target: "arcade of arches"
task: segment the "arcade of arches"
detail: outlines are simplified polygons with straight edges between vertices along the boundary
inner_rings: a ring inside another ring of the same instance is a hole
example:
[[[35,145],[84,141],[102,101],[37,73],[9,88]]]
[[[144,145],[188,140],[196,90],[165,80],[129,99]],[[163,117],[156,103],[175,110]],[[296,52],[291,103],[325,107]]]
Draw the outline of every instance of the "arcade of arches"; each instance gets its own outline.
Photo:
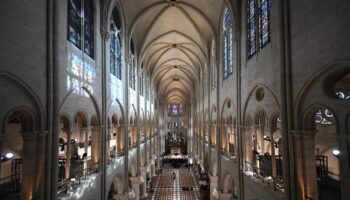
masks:
[[[44,200],[53,199],[69,200],[177,199],[304,200],[350,200],[350,29],[350,0],[329,1],[281,0],[21,0],[2,0],[0,7],[0,199]]]

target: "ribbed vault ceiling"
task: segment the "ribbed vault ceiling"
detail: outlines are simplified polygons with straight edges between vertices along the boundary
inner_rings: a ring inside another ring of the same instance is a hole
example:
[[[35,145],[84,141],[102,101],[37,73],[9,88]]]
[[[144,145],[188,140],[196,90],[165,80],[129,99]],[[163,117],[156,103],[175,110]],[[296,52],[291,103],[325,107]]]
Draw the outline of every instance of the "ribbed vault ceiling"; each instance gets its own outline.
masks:
[[[143,63],[143,67],[150,76],[155,86],[159,96],[171,103],[186,103],[194,92],[195,83],[200,76],[200,72],[208,65],[208,54],[211,42],[218,31],[222,12],[224,8],[224,0],[180,0],[176,1],[164,0],[123,0],[122,3],[126,26],[128,27],[127,34],[132,36],[135,42],[137,52],[139,58],[138,62]]]

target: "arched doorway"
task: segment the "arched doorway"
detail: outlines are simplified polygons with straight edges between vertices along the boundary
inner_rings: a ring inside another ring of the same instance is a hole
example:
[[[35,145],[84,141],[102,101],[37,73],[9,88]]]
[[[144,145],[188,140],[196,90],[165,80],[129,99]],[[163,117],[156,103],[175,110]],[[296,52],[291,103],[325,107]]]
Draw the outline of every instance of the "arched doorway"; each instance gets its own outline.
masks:
[[[313,128],[316,132],[314,140],[315,142],[314,153],[315,151],[316,174],[318,197],[320,200],[333,199],[341,199],[341,195],[340,182],[341,180],[339,162],[339,156],[340,152],[339,143],[337,139],[337,121],[334,113],[328,108],[324,106],[321,106],[313,109],[313,118],[311,118],[313,126]]]

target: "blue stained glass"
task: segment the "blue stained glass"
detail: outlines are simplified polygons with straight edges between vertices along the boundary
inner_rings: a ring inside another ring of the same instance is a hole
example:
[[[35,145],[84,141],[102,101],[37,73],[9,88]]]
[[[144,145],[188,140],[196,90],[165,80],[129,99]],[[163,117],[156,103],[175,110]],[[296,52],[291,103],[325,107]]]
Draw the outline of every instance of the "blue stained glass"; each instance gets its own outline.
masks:
[[[247,20],[248,24],[247,31],[247,38],[248,56],[249,58],[256,54],[256,33],[257,29],[256,24],[256,13],[255,0],[248,0],[247,13]]]
[[[329,125],[333,124],[332,121],[334,120],[334,116],[332,112],[328,109],[322,109],[324,108],[320,109],[316,112],[315,117],[315,123],[325,125]]]
[[[228,36],[224,35],[224,43],[223,58],[223,75],[225,80],[227,77],[227,65],[228,67],[227,59],[228,55],[226,54],[228,54],[227,49],[227,37]]]
[[[270,32],[269,13],[269,9],[270,11],[269,4],[269,0],[259,0],[259,26],[260,32],[259,40],[260,48],[262,48],[267,45],[266,44],[270,42]]]
[[[150,100],[150,93],[149,82],[149,78],[146,78],[146,99],[149,100]]]
[[[173,104],[173,108],[172,113],[173,116],[177,116],[177,110],[178,112],[177,108],[177,105],[175,104]]]
[[[134,56],[132,55],[130,67],[129,72],[129,87],[133,89],[134,91],[135,89],[135,85],[136,81],[135,74],[136,70],[135,67],[136,69],[135,63]]]
[[[230,13],[227,9],[225,10],[224,19],[223,26],[224,30],[227,30],[227,28],[232,26],[232,18]]]
[[[233,73],[233,38],[232,27],[229,28],[228,45],[227,49],[228,53],[228,70],[229,74]]]
[[[211,59],[211,83],[212,89],[215,89],[216,87],[216,76],[215,61],[214,62],[215,56],[215,44],[213,40],[212,45],[211,49],[212,47]]]
[[[140,95],[143,96],[144,96],[144,87],[143,83],[144,79],[143,77],[143,73],[141,73],[140,86]]]
[[[81,15],[81,0],[69,0],[68,3],[68,16],[67,39],[78,48],[81,48],[81,20],[82,22]]]
[[[68,4],[67,35],[67,40],[75,46],[86,53],[90,58],[94,58],[94,13],[93,0],[68,0]]]
[[[121,73],[122,61],[122,49],[120,36],[118,33],[118,36],[116,38],[116,67],[117,79],[118,77],[121,81],[121,77],[122,71]]]
[[[110,27],[111,31],[110,36],[110,73],[114,74],[113,75],[117,76],[117,78],[121,80],[121,55],[121,47],[120,36],[118,33],[118,31],[114,23],[115,22],[112,22]]]
[[[229,11],[226,8],[223,20],[223,31],[224,29],[223,36],[223,77],[224,81],[226,79],[232,74],[233,70],[233,36],[232,21],[232,17]]]
[[[94,18],[93,5],[93,1],[91,0],[84,0],[84,51],[89,57],[94,58]]]
[[[172,112],[171,105],[170,103],[168,106],[168,116],[171,116]]]
[[[115,54],[116,50],[116,38],[115,33],[116,29],[114,24],[112,22],[110,29],[111,27],[110,40],[110,73],[113,73],[111,74],[116,75],[116,69],[115,71],[116,62],[116,58]]]
[[[183,104],[179,104],[179,116],[182,116],[183,114]]]

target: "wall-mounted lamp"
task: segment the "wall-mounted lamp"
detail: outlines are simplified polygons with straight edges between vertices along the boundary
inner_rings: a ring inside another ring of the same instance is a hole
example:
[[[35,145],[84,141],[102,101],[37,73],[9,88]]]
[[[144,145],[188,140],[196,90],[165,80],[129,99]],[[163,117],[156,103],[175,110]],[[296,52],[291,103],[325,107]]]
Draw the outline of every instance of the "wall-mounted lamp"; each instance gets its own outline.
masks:
[[[337,149],[334,149],[332,152],[332,153],[335,157],[339,158],[341,152]]]
[[[10,152],[8,153],[4,154],[6,155],[1,156],[1,162],[6,162],[4,161],[12,160],[14,158],[14,154]]]

